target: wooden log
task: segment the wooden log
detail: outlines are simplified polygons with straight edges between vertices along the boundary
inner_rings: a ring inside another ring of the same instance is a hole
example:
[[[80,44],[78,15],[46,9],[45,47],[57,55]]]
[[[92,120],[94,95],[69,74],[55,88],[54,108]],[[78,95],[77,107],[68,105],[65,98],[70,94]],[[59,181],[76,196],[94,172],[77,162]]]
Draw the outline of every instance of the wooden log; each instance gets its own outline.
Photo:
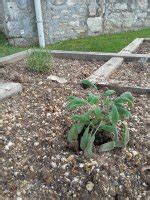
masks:
[[[135,54],[123,53],[119,53],[95,52],[90,52],[72,51],[68,51],[54,50],[50,51],[50,49],[48,52],[57,58],[68,59],[72,59],[90,61],[96,60],[99,61],[107,61],[111,58],[114,57],[123,58],[127,61],[140,60],[138,59],[145,58],[150,58],[150,55],[148,54]],[[20,52],[7,56],[0,58],[0,65],[11,64],[9,63],[14,63],[28,56],[28,54],[29,54],[34,51],[40,51],[45,52],[48,50],[37,49],[31,50],[33,49],[30,49]]]

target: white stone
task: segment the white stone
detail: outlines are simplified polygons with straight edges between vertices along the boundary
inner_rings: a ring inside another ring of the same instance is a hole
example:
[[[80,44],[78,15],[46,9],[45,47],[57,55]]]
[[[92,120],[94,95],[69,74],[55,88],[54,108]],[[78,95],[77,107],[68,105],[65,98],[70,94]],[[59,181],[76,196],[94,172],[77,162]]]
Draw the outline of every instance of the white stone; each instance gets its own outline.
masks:
[[[56,81],[63,84],[64,83],[68,82],[67,81],[65,78],[56,76],[55,75],[51,75],[46,78],[49,80]]]
[[[22,198],[20,197],[15,198],[18,200],[22,200]]]
[[[20,83],[6,82],[7,83],[1,82],[0,83],[0,100],[1,100],[3,99],[11,96],[17,94],[17,93],[22,91],[22,87]]]
[[[35,142],[34,145],[34,146],[38,146],[39,144],[39,142]]]
[[[94,187],[94,184],[90,181],[89,181],[86,186],[86,188],[88,191],[92,191]]]
[[[100,17],[96,17],[94,18],[88,18],[87,20],[87,24],[91,32],[98,32],[102,31],[102,18]]]
[[[9,150],[10,147],[14,145],[13,144],[10,140],[7,145],[5,147],[6,150]]]

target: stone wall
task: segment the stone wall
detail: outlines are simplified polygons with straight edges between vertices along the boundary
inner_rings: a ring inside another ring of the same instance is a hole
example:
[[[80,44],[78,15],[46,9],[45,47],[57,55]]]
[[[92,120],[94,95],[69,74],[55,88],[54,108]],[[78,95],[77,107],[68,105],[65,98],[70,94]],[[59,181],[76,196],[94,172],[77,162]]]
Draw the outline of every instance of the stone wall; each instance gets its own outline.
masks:
[[[53,43],[62,40],[90,35],[94,35],[98,34],[107,33],[119,32],[132,29],[136,29],[148,26],[150,26],[150,8],[148,8],[148,4],[149,0],[47,0],[45,2],[46,6],[46,10],[43,9],[43,16],[46,12],[45,22],[46,26],[45,31],[47,32],[46,37],[48,43]]]
[[[2,0],[0,0],[0,32],[3,32],[4,30],[3,21],[4,17],[4,13],[3,8]]]
[[[5,16],[3,25],[5,29],[5,33],[11,44],[16,45],[29,45],[37,42],[37,31],[35,14],[34,5],[34,0],[3,0],[3,7]]]
[[[119,32],[133,29],[133,30],[144,27],[150,27],[150,0],[41,0],[43,16],[44,28],[46,43],[48,44],[67,39],[74,38],[82,37],[90,35],[95,35],[104,33],[108,33]],[[10,17],[5,18],[5,25],[7,28],[7,34],[15,44],[19,44],[22,42],[26,44],[31,42],[36,41],[37,32],[36,28],[35,15],[33,0],[3,0],[5,11],[5,15]]]

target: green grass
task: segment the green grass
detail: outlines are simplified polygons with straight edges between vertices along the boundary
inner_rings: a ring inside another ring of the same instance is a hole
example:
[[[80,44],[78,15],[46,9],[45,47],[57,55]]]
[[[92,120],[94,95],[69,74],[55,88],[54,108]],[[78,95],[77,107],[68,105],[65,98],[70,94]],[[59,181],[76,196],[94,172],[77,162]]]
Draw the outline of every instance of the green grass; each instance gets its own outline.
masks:
[[[0,33],[0,57],[6,56],[17,52],[22,51],[26,49],[28,48],[22,47],[14,47],[8,43],[8,42],[4,34],[2,33]]]
[[[79,39],[68,40],[66,41],[60,42],[53,45],[48,45],[48,47],[52,49],[65,50],[87,51],[104,52],[117,52],[119,51],[126,46],[136,38],[143,38],[150,37],[150,27],[149,29],[147,28],[148,29],[144,29],[136,31],[131,31],[120,33],[108,35],[101,35],[90,37]]]
[[[120,33],[105,35],[100,35],[96,36],[77,39],[68,40],[56,43],[52,45],[47,45],[48,49],[65,50],[88,51],[107,52],[117,52],[119,51],[131,42],[136,38],[143,38],[150,37],[150,28],[134,31],[131,31]],[[0,33],[0,57],[2,57],[8,55],[27,49],[28,48],[18,47],[14,47],[11,45],[9,45],[4,35],[5,34]]]

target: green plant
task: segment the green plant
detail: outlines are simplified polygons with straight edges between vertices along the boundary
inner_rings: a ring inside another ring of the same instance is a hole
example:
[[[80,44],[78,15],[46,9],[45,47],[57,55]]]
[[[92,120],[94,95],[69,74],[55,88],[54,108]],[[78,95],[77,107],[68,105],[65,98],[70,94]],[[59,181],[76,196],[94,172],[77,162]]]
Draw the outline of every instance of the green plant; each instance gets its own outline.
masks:
[[[48,50],[43,51],[45,52],[34,50],[33,51],[31,54],[30,53],[27,59],[27,68],[32,71],[39,72],[45,72],[49,71],[52,67],[52,57],[49,53]]]
[[[71,110],[81,107],[83,107],[82,111],[87,110],[81,114],[72,114],[72,118],[75,122],[68,133],[68,142],[71,144],[75,143],[75,144],[79,143],[79,147],[83,150],[86,156],[91,156],[92,154],[93,144],[96,138],[104,131],[104,138],[109,132],[111,139],[111,141],[105,143],[100,146],[100,151],[108,151],[113,149],[119,147],[125,148],[129,140],[129,132],[127,123],[125,120],[131,116],[131,114],[127,108],[133,106],[133,95],[129,92],[122,93],[119,97],[114,98],[115,90],[108,90],[104,92],[103,98],[100,97],[98,90],[96,86],[90,82],[85,79],[82,83],[87,86],[93,87],[97,90],[97,94],[89,93],[86,99],[80,98],[74,96],[70,96],[68,102],[69,100],[67,107]],[[121,127],[121,132],[120,130]]]

